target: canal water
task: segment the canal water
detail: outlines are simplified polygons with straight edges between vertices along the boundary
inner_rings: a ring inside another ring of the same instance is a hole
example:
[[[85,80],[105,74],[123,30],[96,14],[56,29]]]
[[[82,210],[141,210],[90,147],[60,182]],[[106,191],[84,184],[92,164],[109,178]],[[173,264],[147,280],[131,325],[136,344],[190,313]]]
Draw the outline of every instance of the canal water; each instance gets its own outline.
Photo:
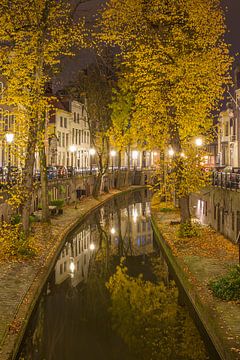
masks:
[[[142,190],[116,197],[94,212],[77,228],[68,236],[34,311],[31,318],[18,354],[17,359],[26,360],[133,360],[169,359],[176,360],[202,360],[215,358],[209,352],[186,308],[179,299],[178,290],[170,279],[167,266],[155,241],[151,225],[150,202],[150,192]]]

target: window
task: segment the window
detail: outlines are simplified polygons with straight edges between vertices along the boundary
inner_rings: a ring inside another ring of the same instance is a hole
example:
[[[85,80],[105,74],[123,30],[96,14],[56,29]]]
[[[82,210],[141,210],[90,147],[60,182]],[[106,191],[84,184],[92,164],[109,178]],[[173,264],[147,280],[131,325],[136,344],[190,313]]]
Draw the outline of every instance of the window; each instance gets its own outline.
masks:
[[[235,214],[233,211],[232,216],[232,231],[236,230],[235,229]]]
[[[66,134],[66,147],[70,146],[69,145],[69,134]]]
[[[72,132],[72,143],[74,143],[74,140],[75,132],[73,127]]]
[[[78,142],[78,130],[76,128],[75,136],[76,140],[75,141],[76,145]]]
[[[217,208],[216,204],[214,207],[214,220],[216,220]]]
[[[63,266],[64,265],[60,264],[60,274],[64,273],[63,272]]]
[[[0,99],[4,98],[3,97],[3,94],[4,86],[2,82],[0,82]]]
[[[62,147],[65,147],[65,133],[62,133]]]
[[[8,131],[9,129],[9,112],[7,109],[4,114],[4,119],[5,127],[5,131]]]
[[[4,122],[3,109],[0,108],[0,128],[3,132],[4,130]]]
[[[67,128],[67,118],[64,118],[64,127]]]
[[[81,130],[79,130],[79,144],[81,144]]]
[[[80,121],[80,117],[78,112],[77,117],[77,122],[79,125]]]
[[[225,127],[225,136],[228,136],[228,122],[226,122]]]
[[[76,124],[76,112],[74,112],[74,121]]]
[[[60,117],[60,127],[63,127],[63,117]]]

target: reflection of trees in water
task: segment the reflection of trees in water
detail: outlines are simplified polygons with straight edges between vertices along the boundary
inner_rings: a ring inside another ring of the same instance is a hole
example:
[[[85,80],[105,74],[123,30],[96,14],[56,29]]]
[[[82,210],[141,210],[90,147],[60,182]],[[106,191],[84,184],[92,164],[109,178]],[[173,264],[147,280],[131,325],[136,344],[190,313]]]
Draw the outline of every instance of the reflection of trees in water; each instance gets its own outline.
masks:
[[[131,350],[139,359],[146,360],[150,359],[155,360],[167,359],[172,360],[203,360],[207,359],[203,343],[197,330],[186,309],[179,307],[177,299],[178,295],[176,287],[172,284],[165,286],[162,281],[155,284],[148,281],[144,281],[142,277],[132,278],[127,274],[127,270],[122,264],[106,284],[111,295],[111,312],[113,328],[117,331]]]

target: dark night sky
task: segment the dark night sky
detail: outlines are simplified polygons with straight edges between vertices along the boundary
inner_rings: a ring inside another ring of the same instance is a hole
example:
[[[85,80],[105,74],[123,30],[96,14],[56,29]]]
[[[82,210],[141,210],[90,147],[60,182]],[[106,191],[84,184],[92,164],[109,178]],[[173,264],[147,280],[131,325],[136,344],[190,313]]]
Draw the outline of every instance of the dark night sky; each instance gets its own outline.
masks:
[[[232,46],[231,50],[233,55],[240,51],[240,0],[223,0],[223,7],[227,7],[226,16],[227,24],[229,31],[230,32],[226,35],[226,39],[228,43],[232,44]]]
[[[226,35],[226,41],[233,46],[231,46],[231,51],[232,55],[236,57],[236,53],[240,53],[240,0],[222,0],[222,4],[224,9],[226,9],[226,20],[228,29],[228,33]],[[71,59],[64,61],[62,65],[62,72],[54,86],[55,90],[61,88],[71,80],[75,80],[74,79],[79,68],[84,68],[89,62],[93,60],[93,55],[88,52],[90,51],[83,50],[78,55]],[[92,18],[100,7],[104,2],[104,0],[90,0],[85,3],[80,5],[78,11],[78,15],[86,17],[86,21],[92,23]]]

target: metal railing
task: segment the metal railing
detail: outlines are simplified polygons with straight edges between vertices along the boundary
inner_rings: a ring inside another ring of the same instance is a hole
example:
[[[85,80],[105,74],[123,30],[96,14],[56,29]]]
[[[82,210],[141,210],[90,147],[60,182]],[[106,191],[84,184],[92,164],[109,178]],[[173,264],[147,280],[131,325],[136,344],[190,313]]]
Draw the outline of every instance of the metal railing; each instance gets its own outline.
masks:
[[[235,190],[236,190],[240,189],[240,173],[230,172],[220,172],[214,171],[212,175],[212,182],[213,186]]]

